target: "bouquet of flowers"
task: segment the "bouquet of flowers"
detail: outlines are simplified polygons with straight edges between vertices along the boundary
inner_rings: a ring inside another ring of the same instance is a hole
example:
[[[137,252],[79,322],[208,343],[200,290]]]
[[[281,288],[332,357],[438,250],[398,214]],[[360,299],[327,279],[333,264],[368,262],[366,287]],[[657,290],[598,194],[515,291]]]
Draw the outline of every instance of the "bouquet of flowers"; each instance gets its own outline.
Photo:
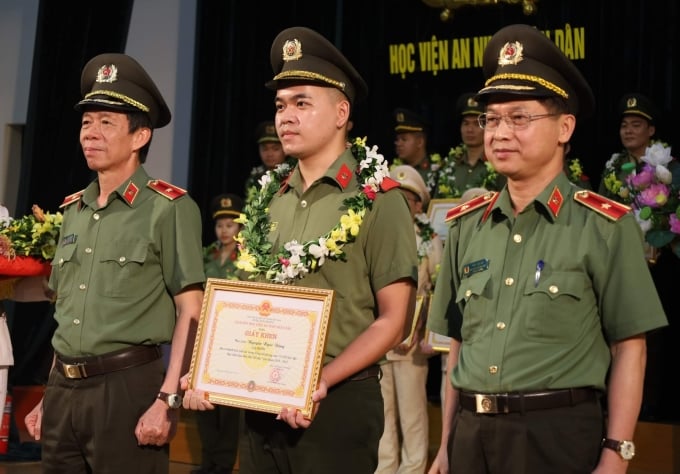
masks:
[[[657,143],[647,148],[642,160],[644,164],[642,169],[637,172],[633,170],[626,178],[626,186],[629,192],[630,203],[640,226],[645,235],[646,242],[654,247],[659,248],[669,245],[680,235],[680,166],[671,155],[670,147]],[[680,246],[674,246],[674,251],[680,258]]]
[[[8,211],[4,206],[0,206],[0,275],[7,276],[32,276],[50,273],[49,261],[53,259],[56,251],[58,238],[63,216],[58,212],[53,214],[44,212],[39,206],[33,205],[31,214],[18,219],[11,218]]]

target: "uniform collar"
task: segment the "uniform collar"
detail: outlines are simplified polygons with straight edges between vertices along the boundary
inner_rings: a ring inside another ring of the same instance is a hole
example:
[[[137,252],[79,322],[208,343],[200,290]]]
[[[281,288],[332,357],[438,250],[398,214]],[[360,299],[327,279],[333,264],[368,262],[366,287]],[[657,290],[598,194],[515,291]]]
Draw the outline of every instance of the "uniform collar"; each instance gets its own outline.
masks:
[[[124,202],[130,207],[134,207],[140,200],[140,194],[145,187],[150,178],[143,166],[139,166],[131,177],[124,181],[109,197],[108,201],[109,203],[114,199],[119,199]],[[87,206],[97,208],[93,204],[97,199],[100,191],[98,180],[95,180],[85,189],[82,200]]]
[[[330,183],[334,183],[338,188],[344,192],[354,192],[358,185],[357,177],[355,171],[357,167],[357,162],[350,149],[347,149],[340,155],[326,171],[325,174],[317,181],[324,181]],[[302,189],[302,177],[300,171],[299,166],[296,167],[286,183],[286,188]]]

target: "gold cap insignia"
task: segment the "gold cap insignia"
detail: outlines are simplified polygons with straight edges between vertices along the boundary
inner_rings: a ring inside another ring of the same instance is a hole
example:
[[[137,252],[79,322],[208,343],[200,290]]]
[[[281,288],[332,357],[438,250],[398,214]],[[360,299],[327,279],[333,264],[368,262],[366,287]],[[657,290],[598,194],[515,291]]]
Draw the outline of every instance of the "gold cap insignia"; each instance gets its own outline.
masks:
[[[405,121],[405,117],[403,113],[401,112],[400,112],[396,114],[396,121],[399,122],[403,122]]]
[[[283,48],[283,61],[299,60],[302,56],[301,43],[297,38],[292,40],[288,40],[284,43]]]
[[[627,103],[626,104],[628,108],[636,107],[637,105],[637,99],[634,97],[632,97],[627,99]]]
[[[479,105],[479,103],[472,97],[471,97],[467,99],[467,106],[470,107],[478,107]]]
[[[104,65],[99,68],[97,72],[96,82],[101,83],[114,83],[117,79],[117,67],[112,64],[108,65]]]
[[[228,208],[232,206],[232,202],[231,199],[227,198],[222,198],[220,201],[220,206],[223,208]]]
[[[265,128],[265,133],[272,135],[276,133],[275,126],[273,125],[267,125]]]
[[[404,172],[399,172],[397,176],[397,179],[401,181],[405,179],[406,177],[406,173]]]
[[[511,43],[508,42],[501,48],[499,56],[498,63],[501,66],[512,65],[516,65],[523,60],[523,47],[521,43],[517,41]]]

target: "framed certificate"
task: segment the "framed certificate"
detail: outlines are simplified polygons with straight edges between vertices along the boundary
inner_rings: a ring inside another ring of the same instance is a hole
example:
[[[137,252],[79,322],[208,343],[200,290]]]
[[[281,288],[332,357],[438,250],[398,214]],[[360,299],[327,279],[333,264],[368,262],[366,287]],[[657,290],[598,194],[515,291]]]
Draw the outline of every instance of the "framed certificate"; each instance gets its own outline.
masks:
[[[433,332],[428,329],[425,336],[426,341],[435,351],[440,352],[449,352],[451,339],[450,337],[441,335]]]
[[[333,290],[208,278],[191,363],[189,379],[190,388],[205,392],[206,398],[213,403],[278,414],[283,407],[298,409],[307,419],[313,416],[312,392],[317,388],[324,356],[327,333],[334,297]]]
[[[417,336],[418,330],[418,326],[420,323],[422,316],[423,309],[425,297],[422,295],[416,297],[414,313],[409,334],[405,340],[400,343],[409,346],[413,344],[414,340]]]
[[[430,223],[434,231],[438,234],[441,239],[445,242],[447,237],[449,227],[445,220],[447,212],[452,208],[460,204],[460,199],[432,199],[428,207],[427,213]]]

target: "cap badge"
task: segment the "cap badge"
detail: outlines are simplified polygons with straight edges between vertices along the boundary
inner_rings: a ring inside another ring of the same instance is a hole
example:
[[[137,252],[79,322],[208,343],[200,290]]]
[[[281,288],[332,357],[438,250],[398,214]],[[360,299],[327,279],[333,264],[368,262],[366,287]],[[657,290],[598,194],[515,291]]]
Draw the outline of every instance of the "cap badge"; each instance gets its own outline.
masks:
[[[231,207],[232,203],[231,199],[227,198],[222,198],[220,201],[220,206],[223,208],[227,208]]]
[[[467,102],[467,106],[470,107],[478,107],[479,105],[479,104],[475,99],[471,97],[472,98],[468,98]]]
[[[267,125],[265,128],[265,133],[270,134],[275,134],[275,126],[273,125]]]
[[[104,65],[100,67],[97,73],[96,82],[101,83],[114,83],[117,79],[117,75],[118,71],[116,66],[112,64],[108,65]]]
[[[300,41],[297,39],[292,39],[285,42],[283,46],[283,61],[299,60],[302,56],[302,49]]]
[[[511,43],[508,42],[501,48],[498,63],[500,66],[511,65],[516,65],[523,60],[523,47],[521,43],[517,41]]]
[[[397,176],[397,179],[401,181],[403,181],[406,177],[406,173],[404,172],[399,172]]]
[[[637,99],[634,97],[632,97],[627,99],[627,103],[626,104],[628,108],[632,108],[637,106]]]
[[[403,113],[401,112],[400,112],[396,114],[396,121],[401,123],[405,121],[405,117]]]

